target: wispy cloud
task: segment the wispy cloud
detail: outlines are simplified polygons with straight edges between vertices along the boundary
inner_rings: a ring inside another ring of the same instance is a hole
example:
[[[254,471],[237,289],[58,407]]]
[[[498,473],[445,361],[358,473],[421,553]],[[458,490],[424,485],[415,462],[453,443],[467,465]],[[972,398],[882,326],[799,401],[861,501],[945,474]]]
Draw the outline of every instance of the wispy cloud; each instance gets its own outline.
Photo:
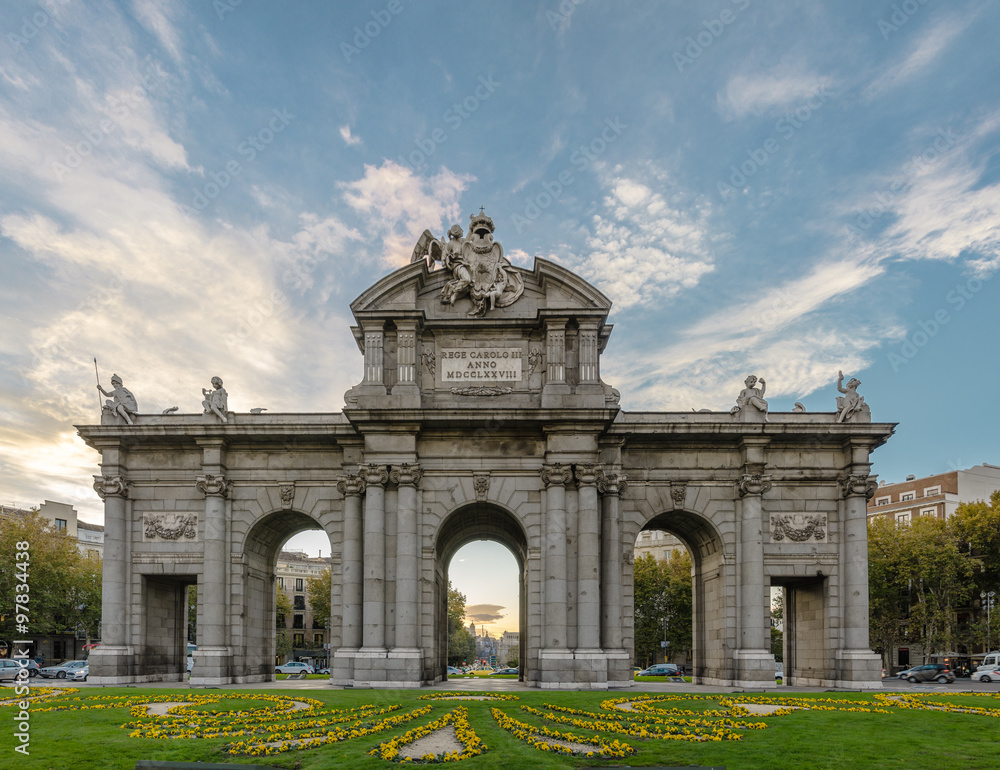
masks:
[[[834,80],[831,76],[798,71],[800,67],[783,65],[774,71],[754,74],[739,73],[730,78],[723,92],[718,95],[717,100],[720,113],[727,118],[741,118],[751,115],[758,116],[781,112],[786,109],[799,106],[801,102],[821,89],[833,87]]]
[[[889,90],[907,83],[915,76],[925,71],[968,26],[974,20],[974,15],[964,16],[950,16],[943,19],[914,40],[906,56],[899,62],[890,66],[878,75],[864,91],[865,98],[869,100],[879,97]]]
[[[349,125],[344,125],[339,128],[339,133],[341,137],[348,146],[360,145],[362,141],[361,138],[353,135]]]

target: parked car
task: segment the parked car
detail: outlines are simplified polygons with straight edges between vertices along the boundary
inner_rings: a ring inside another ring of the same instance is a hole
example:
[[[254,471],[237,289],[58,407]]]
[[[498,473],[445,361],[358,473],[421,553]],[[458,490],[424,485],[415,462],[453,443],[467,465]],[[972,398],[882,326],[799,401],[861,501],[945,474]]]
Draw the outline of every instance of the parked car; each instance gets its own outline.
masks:
[[[67,675],[67,679],[75,681],[87,681],[89,674],[89,664],[76,669]]]
[[[41,668],[35,660],[28,659],[25,666],[25,658],[12,658],[21,666],[27,668],[29,678],[33,678],[37,676]]]
[[[87,660],[75,660],[73,661],[67,661],[55,666],[52,666],[40,669],[39,674],[44,678],[50,678],[65,679],[71,673],[78,669],[88,665]]]
[[[1000,682],[1000,669],[989,669],[987,670],[978,670],[972,674],[972,679],[984,682]]]
[[[459,668],[452,666],[447,666],[446,672],[448,676],[459,675],[464,674]]]
[[[927,664],[912,669],[906,678],[908,682],[915,683],[926,681],[935,680],[941,683],[954,682],[955,678],[954,674],[943,664]]]
[[[330,671],[329,667],[322,667],[316,671],[317,674],[326,675],[330,675]]]
[[[1000,669],[1000,652],[990,652],[985,655],[983,660],[977,667],[975,671],[970,676],[974,679],[978,679],[981,681],[986,681],[981,678],[981,675],[993,671]]]
[[[501,668],[491,673],[490,675],[519,675],[519,668],[513,668],[509,667],[507,668]]]
[[[775,680],[783,680],[784,677],[783,672],[783,663],[775,663]]]
[[[663,664],[655,664],[642,671],[637,674],[639,676],[682,676],[681,670],[674,664],[665,663]]]
[[[0,659],[0,681],[9,680],[14,681],[22,670],[20,665],[15,660],[7,659]]]
[[[914,671],[919,667],[912,667],[900,671],[896,676],[900,679],[903,680],[907,679],[913,671]]]
[[[290,661],[275,667],[275,674],[292,674],[303,673],[310,674],[314,673],[313,668],[307,664],[299,662]]]

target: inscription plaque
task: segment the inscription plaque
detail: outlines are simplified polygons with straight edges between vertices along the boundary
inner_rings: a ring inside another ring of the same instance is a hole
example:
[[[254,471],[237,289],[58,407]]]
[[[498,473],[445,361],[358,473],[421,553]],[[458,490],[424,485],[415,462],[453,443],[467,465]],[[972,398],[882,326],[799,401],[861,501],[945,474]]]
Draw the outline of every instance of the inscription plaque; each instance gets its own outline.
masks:
[[[464,382],[477,381],[510,382],[520,381],[522,377],[522,351],[518,348],[484,347],[469,348],[442,348],[439,361],[441,380],[445,382]]]

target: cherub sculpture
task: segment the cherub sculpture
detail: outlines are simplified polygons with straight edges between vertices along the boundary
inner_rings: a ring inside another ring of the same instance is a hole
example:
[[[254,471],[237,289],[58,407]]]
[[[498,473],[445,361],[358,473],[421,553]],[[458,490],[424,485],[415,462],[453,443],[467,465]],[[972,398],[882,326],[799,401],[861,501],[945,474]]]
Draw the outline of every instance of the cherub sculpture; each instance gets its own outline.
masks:
[[[202,389],[202,393],[205,398],[202,403],[205,414],[213,413],[220,419],[222,423],[229,423],[226,414],[228,410],[228,396],[227,392],[223,387],[223,383],[222,379],[216,376],[211,379],[213,390]]]
[[[745,381],[745,387],[740,393],[736,400],[736,405],[729,411],[734,416],[741,412],[745,417],[757,413],[762,414],[764,422],[768,421],[767,415],[768,405],[764,397],[766,386],[766,382],[763,378],[759,378],[760,388],[755,387],[759,379],[754,375],[749,375]]]
[[[111,398],[105,402],[103,410],[121,417],[130,425],[134,425],[133,418],[136,414],[138,409],[136,400],[131,392],[123,386],[122,379],[115,373],[111,379],[112,391],[105,391],[98,382],[97,387],[102,394]]]
[[[856,378],[851,378],[847,383],[846,387],[843,386],[844,375],[842,371],[838,371],[837,390],[846,395],[836,398],[837,408],[837,422],[870,421],[870,408],[865,402],[864,397],[857,394],[857,387],[862,383]]]

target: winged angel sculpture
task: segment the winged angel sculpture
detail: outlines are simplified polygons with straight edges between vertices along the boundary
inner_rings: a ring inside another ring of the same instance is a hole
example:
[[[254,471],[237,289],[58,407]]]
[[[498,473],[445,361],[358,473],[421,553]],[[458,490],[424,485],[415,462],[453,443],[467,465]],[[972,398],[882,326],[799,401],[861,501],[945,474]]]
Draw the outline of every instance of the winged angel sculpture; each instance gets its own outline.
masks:
[[[479,214],[470,215],[470,232],[464,237],[461,225],[454,225],[448,230],[447,241],[436,239],[429,229],[421,235],[413,251],[411,262],[428,258],[432,264],[439,261],[453,276],[442,289],[440,296],[442,303],[452,305],[459,299],[468,296],[474,306],[469,316],[482,317],[489,310],[506,307],[512,304],[522,295],[524,288],[522,277],[504,257],[501,244],[493,240],[494,222],[481,208]]]

